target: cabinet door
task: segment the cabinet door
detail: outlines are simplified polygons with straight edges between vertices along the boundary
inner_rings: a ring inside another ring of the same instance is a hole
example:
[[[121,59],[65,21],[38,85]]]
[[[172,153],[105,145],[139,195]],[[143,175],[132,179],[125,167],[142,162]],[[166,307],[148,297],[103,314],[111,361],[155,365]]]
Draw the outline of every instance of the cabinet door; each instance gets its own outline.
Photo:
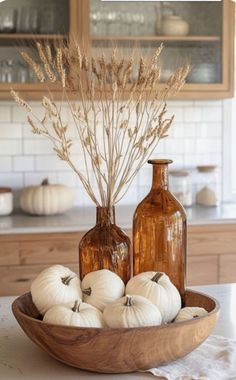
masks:
[[[23,294],[30,291],[30,287],[32,282],[41,271],[48,267],[48,265],[20,265],[18,266],[0,266],[0,296],[15,296]],[[78,273],[78,265],[68,263],[67,266],[73,271]]]
[[[0,3],[0,94],[0,98],[10,98],[10,88],[14,88],[17,92],[19,90],[23,97],[34,98],[41,98],[41,94],[46,91],[47,86],[39,82],[32,71],[24,61],[19,52],[23,50],[32,52],[38,42],[47,42],[50,46],[63,41],[67,41],[71,36],[78,37],[78,21],[79,7],[78,0],[9,0]]]
[[[235,283],[236,281],[236,254],[233,254],[229,255],[221,255],[220,258],[220,263],[219,278],[219,282],[222,283]]]
[[[218,257],[212,255],[210,256],[191,256],[187,258],[187,286],[193,285],[197,285],[218,284]]]
[[[182,98],[219,98],[233,96],[233,67],[234,7],[233,2],[227,0],[217,1],[154,2],[140,2],[136,1],[128,2],[121,2],[90,0],[90,33],[93,52],[98,54],[102,51],[105,53],[115,46],[120,46],[123,55],[130,56],[132,51],[141,51],[142,55],[146,56],[154,51],[163,42],[165,46],[160,63],[162,68],[160,79],[163,86],[177,66],[188,63],[192,64],[192,71],[188,77],[186,85],[178,96]]]

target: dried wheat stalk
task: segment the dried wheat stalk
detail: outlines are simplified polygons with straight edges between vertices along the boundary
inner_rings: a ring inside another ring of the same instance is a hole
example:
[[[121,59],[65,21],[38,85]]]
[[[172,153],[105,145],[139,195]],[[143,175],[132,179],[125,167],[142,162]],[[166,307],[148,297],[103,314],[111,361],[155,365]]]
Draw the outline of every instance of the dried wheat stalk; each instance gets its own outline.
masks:
[[[71,125],[65,125],[62,120],[60,104],[54,102],[51,92],[41,100],[44,111],[44,116],[41,120],[33,113],[30,106],[13,89],[11,93],[16,102],[29,113],[28,121],[32,128],[33,133],[45,136],[51,140],[55,151],[60,159],[65,161],[77,174],[90,197],[95,204],[109,207],[117,203],[126,192],[133,179],[156,147],[159,141],[167,136],[174,117],[167,117],[166,99],[180,91],[184,83],[189,70],[189,66],[180,67],[169,79],[165,85],[160,86],[160,69],[158,63],[163,46],[161,45],[151,58],[140,57],[137,62],[134,57],[129,58],[119,57],[115,48],[109,57],[102,54],[98,57],[90,57],[83,53],[78,44],[74,43],[68,46],[64,45],[54,47],[57,54],[53,55],[50,46],[37,43],[38,57],[37,62],[28,54],[23,51],[22,55],[41,82],[54,83],[59,83],[62,90],[62,99],[67,101],[72,118],[80,143],[86,170],[82,171],[73,158],[71,152],[73,140],[70,136]],[[92,183],[91,171],[96,181],[96,186]],[[71,100],[71,93],[80,102]]]

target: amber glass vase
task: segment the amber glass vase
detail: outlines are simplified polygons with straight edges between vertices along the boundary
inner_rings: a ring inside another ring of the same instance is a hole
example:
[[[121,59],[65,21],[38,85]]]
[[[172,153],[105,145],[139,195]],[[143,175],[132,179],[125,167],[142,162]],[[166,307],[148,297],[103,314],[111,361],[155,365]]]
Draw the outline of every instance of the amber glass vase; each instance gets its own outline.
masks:
[[[185,282],[186,239],[186,217],[185,212],[182,206],[168,189],[168,165],[172,160],[150,160],[147,162],[153,165],[153,180],[151,189],[147,196],[143,199],[136,209],[133,220],[133,247],[134,275],[146,271],[162,271],[166,273],[179,290],[182,296],[184,296]]]
[[[81,279],[89,272],[102,269],[108,269],[119,275],[125,283],[130,279],[131,273],[130,238],[115,224],[115,208],[101,207],[97,207],[96,212],[96,225],[84,235],[79,245],[79,255],[80,277]]]

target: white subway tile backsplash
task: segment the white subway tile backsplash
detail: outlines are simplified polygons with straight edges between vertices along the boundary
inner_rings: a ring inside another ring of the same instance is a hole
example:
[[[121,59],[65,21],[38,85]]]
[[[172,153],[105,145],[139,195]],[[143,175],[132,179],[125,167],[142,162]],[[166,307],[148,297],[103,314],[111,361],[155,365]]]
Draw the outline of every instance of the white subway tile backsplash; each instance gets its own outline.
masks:
[[[184,122],[198,122],[202,121],[202,107],[187,107],[183,109],[184,113],[184,119],[183,117]]]
[[[0,157],[0,173],[3,172],[11,172],[12,170],[12,157]]]
[[[182,139],[173,139],[170,138],[166,139],[166,154],[182,154],[184,150],[184,140]]]
[[[19,188],[18,189],[23,187],[23,174],[21,173],[16,173],[10,172],[12,173],[0,173],[0,180],[1,186],[6,187],[10,187],[15,189]]]
[[[94,204],[92,200],[91,200],[89,196],[83,188],[79,187],[75,189],[75,205],[80,206],[94,206]]]
[[[53,149],[52,143],[48,140],[31,132],[31,128],[27,123],[27,113],[13,102],[1,102],[0,107],[0,180],[3,185],[19,188],[24,186],[40,184],[44,178],[49,178],[50,183],[60,183],[68,185],[75,189],[76,204],[92,206],[93,203],[83,188],[79,179],[66,162],[60,161]],[[205,101],[198,101],[172,100],[167,103],[168,115],[175,114],[175,118],[168,137],[160,142],[152,154],[152,158],[169,158],[173,160],[172,169],[184,167],[192,168],[199,164],[214,164],[222,166],[222,117],[223,101],[219,100]],[[152,179],[152,165],[145,164],[131,186],[128,192],[120,203],[137,203],[149,192]],[[62,114],[63,122],[69,121],[69,135],[75,140],[71,151],[73,163],[84,174],[86,169],[80,145],[76,139],[77,135],[70,114],[68,104],[62,103]],[[32,109],[39,117],[43,117],[43,111],[39,102],[31,102]],[[88,164],[93,188],[97,191],[97,184],[90,164]],[[97,126],[97,134],[99,142],[103,142],[102,123]],[[131,124],[135,119],[132,115]]]
[[[199,124],[196,131],[196,136],[202,138],[221,138],[222,136],[222,124],[220,123],[207,122],[206,124],[205,122],[200,124]]]
[[[194,139],[194,138],[196,135],[196,127],[197,125],[193,123],[184,123],[183,126],[183,135],[181,137]]]
[[[219,100],[197,100],[193,101],[194,106],[201,107],[221,107],[223,106],[223,102],[220,98]]]
[[[57,175],[57,181],[58,183],[66,185],[72,187],[76,187],[77,174],[76,176],[76,174],[72,172],[73,173],[67,172],[58,172]]]
[[[48,179],[49,183],[56,184],[54,183],[58,183],[57,178],[57,174],[54,172],[50,172],[44,171],[46,172],[32,172],[24,173],[24,186],[39,185],[41,184],[44,179]]]
[[[12,108],[12,120],[14,123],[17,122],[26,122],[27,120],[27,115],[28,115],[25,109],[22,108],[16,105],[15,104]]]
[[[70,167],[69,166],[66,162],[59,159],[56,155],[45,156],[37,156],[36,159],[36,171],[71,171]]]
[[[190,154],[195,152],[196,150],[196,140],[194,139],[190,139],[190,138],[188,139],[184,139],[183,142],[183,150],[185,154]]]
[[[222,118],[222,108],[220,107],[202,107],[202,120],[205,122],[221,122]]]
[[[201,139],[197,139],[196,142],[196,153],[199,154],[205,154],[209,153],[209,149],[207,143],[207,139],[203,139],[203,138]]]
[[[183,115],[184,111],[183,107],[175,107],[171,106],[169,107],[168,108],[168,112],[170,115],[174,115],[174,121],[175,123],[180,122],[183,120]]]
[[[170,159],[173,161],[171,168],[173,169],[183,167],[183,155],[181,154],[177,155],[179,154],[164,154],[166,155],[161,158],[165,158]]]
[[[171,127],[171,137],[176,138],[180,138],[184,137],[185,131],[185,126],[183,122],[177,123],[175,121]]]
[[[32,127],[27,123],[22,123],[23,133],[23,138],[36,139],[40,137],[32,132]],[[38,124],[36,123],[35,123],[36,125]]]
[[[31,139],[24,139],[23,144],[23,150],[25,155],[45,155],[52,154],[54,153],[53,149],[53,145],[51,141],[50,141],[45,138],[37,136],[39,138]]]
[[[148,164],[145,164],[143,168],[140,171],[137,176],[138,183],[138,187],[144,187],[151,186],[152,176],[152,165]]]
[[[222,140],[218,138],[209,138],[211,139],[206,139],[206,144],[208,148],[208,152],[210,152],[210,154],[219,153],[222,151]]]
[[[192,168],[196,167],[197,163],[197,157],[195,153],[190,153],[188,154],[184,154],[183,161],[183,166],[188,169],[188,168]]]
[[[13,140],[5,139],[1,139],[0,142],[0,156],[3,155],[18,155],[22,154],[22,142],[20,139],[16,140],[12,139]]]
[[[34,169],[34,157],[32,156],[16,156],[14,157],[13,158],[13,169],[14,171],[23,172],[33,171]]]
[[[7,104],[6,106],[0,106],[0,120],[1,124],[3,122],[10,122],[11,120],[11,106],[10,108]]]
[[[15,139],[19,138],[19,140],[22,136],[22,125],[19,123],[1,123],[0,128],[0,140],[3,139]]]
[[[150,186],[140,186],[138,189],[138,197],[137,195],[138,200],[137,203],[141,201],[149,192],[150,190]]]
[[[132,185],[127,192],[123,197],[121,200],[123,205],[128,204],[137,204],[139,200],[139,194],[138,189],[137,187]]]

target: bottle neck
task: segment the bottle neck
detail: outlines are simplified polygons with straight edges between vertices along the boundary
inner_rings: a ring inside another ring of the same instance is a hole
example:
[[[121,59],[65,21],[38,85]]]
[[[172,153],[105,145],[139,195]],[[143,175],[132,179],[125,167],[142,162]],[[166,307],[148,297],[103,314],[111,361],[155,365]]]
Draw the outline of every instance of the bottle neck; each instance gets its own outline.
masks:
[[[168,190],[168,164],[152,164],[153,166],[153,175],[152,186],[152,190],[162,189],[164,190]]]
[[[115,224],[115,208],[114,206],[110,207],[104,207],[98,206],[96,209],[96,224],[103,225],[108,225]]]

